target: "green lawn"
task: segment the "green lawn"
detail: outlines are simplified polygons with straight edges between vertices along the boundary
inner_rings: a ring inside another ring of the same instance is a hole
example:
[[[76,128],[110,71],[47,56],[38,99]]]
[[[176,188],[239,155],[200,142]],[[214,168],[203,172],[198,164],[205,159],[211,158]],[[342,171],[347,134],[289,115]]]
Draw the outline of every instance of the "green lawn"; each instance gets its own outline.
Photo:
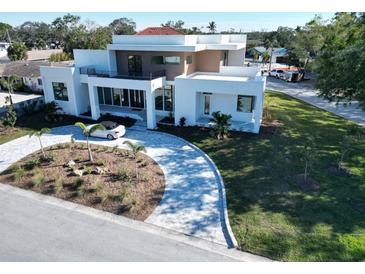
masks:
[[[226,189],[229,217],[232,228],[241,249],[285,261],[359,261],[365,259],[365,139],[357,145],[345,165],[356,175],[351,178],[328,174],[327,167],[336,162],[340,141],[345,132],[353,124],[337,116],[280,93],[266,92],[266,103],[270,102],[272,115],[282,123],[272,135],[232,134],[229,139],[222,141],[214,140],[208,131],[188,128],[180,129],[164,129],[190,141],[206,152],[217,165],[223,177]],[[319,193],[303,192],[293,181],[293,176],[303,172],[302,164],[298,152],[308,136],[315,138],[318,153],[311,176],[321,185]],[[363,205],[363,214],[353,208],[354,200]]]

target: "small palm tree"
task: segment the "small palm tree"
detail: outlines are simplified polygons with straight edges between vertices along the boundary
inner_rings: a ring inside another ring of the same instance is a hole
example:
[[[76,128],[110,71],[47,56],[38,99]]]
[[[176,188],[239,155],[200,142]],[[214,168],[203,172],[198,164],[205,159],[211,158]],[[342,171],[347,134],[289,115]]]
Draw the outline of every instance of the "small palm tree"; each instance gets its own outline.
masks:
[[[89,157],[89,161],[92,163],[93,162],[93,158],[91,149],[89,143],[89,137],[91,134],[92,133],[97,130],[105,130],[105,127],[101,124],[95,124],[90,126],[86,126],[85,124],[81,122],[78,122],[74,124],[79,127],[83,130],[83,133],[86,138],[88,153]]]
[[[14,90],[15,85],[21,78],[19,76],[15,75],[10,75],[12,76],[9,76],[5,79],[4,80],[0,80],[1,85],[7,89],[8,91],[10,103],[12,106],[13,102],[11,94],[15,91]]]
[[[216,32],[216,28],[217,26],[215,22],[213,21],[209,22],[209,23],[207,27],[208,28],[210,33],[214,34]]]
[[[137,157],[140,152],[146,152],[146,150],[144,146],[137,143],[133,143],[129,141],[125,141],[122,143],[128,145],[128,146],[132,152],[133,157],[135,160],[135,171],[137,182],[139,181],[138,171],[137,164]]]
[[[232,116],[228,114],[224,114],[219,111],[217,111],[212,113],[212,117],[213,117],[211,120],[214,124],[213,128],[216,133],[217,138],[220,140],[220,139],[224,139],[227,136],[230,124],[229,121],[232,117]]]
[[[46,133],[50,133],[51,131],[51,129],[49,128],[43,128],[39,131],[34,131],[29,134],[29,137],[36,136],[38,138],[42,153],[43,157],[46,158],[46,157],[43,146],[41,140],[41,136]]]

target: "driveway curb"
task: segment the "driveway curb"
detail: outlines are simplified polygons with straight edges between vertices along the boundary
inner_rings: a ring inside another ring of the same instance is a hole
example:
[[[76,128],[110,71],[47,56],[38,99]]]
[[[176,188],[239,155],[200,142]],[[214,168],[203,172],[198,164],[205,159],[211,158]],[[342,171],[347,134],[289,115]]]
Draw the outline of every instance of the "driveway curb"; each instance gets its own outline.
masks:
[[[198,248],[240,261],[255,262],[268,262],[273,260],[249,253],[239,251],[235,249],[229,249],[223,245],[218,244],[213,242],[192,236],[188,236],[184,234],[151,224],[140,221],[129,219],[128,218],[103,211],[74,203],[50,196],[48,196],[31,191],[22,189],[5,184],[0,183],[0,191],[6,192],[42,202],[87,215],[96,218],[111,222],[126,227],[150,233]]]

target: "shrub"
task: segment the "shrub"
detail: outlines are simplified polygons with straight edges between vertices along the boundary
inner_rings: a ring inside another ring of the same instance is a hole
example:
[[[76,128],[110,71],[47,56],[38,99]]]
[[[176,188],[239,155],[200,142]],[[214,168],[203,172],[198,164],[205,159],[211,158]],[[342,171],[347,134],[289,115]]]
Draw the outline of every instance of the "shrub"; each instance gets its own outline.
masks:
[[[85,173],[89,175],[92,174],[93,170],[91,166],[85,165],[83,167]]]
[[[12,105],[7,105],[6,108],[6,112],[4,116],[5,117],[2,117],[0,121],[1,121],[2,124],[7,127],[14,127],[16,123],[17,119],[17,115]]]
[[[25,164],[25,169],[27,170],[31,170],[40,165],[40,163],[39,159],[31,159],[33,160],[28,160]]]
[[[25,170],[21,167],[17,167],[15,171],[14,177],[15,179],[15,181],[19,182],[25,175],[26,174]]]
[[[38,173],[35,173],[33,180],[34,185],[38,187],[42,186],[45,182],[45,177],[40,172],[36,172]]]
[[[64,52],[60,52],[62,53],[54,53],[50,55],[49,60],[51,62],[57,62],[68,61],[73,59],[71,54]]]
[[[113,198],[113,194],[109,191],[103,191],[101,194],[101,198],[102,198],[101,202],[104,203],[112,199]]]
[[[179,125],[180,127],[184,127],[186,124],[186,118],[185,117],[181,117],[179,120]]]
[[[227,136],[230,124],[229,122],[232,117],[232,116],[228,114],[224,114],[219,111],[217,111],[212,113],[212,117],[214,117],[210,120],[215,123],[214,124],[213,128],[216,134],[217,139],[221,140],[222,139],[226,138]]]
[[[55,184],[55,189],[57,194],[58,194],[63,191],[64,187],[64,182],[62,178],[57,178]]]
[[[95,184],[95,189],[97,193],[101,193],[103,191],[104,187],[103,183],[98,180],[97,180]]]
[[[77,190],[78,197],[79,196],[84,196],[87,191],[87,189],[85,185],[80,185]]]
[[[118,192],[118,199],[122,202],[128,195],[128,188],[124,188]]]
[[[123,169],[121,169],[118,171],[116,176],[117,180],[125,181],[126,180],[130,177],[129,176],[126,170],[122,168]]]

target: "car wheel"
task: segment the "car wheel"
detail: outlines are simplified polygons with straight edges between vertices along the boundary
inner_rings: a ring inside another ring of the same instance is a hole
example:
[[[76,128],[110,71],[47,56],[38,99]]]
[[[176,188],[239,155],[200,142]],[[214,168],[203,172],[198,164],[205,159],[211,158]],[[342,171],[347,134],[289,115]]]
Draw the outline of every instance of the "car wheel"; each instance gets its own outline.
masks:
[[[114,140],[114,136],[110,134],[108,134],[107,137],[108,140]]]
[[[278,79],[279,78],[278,75],[274,76]]]

